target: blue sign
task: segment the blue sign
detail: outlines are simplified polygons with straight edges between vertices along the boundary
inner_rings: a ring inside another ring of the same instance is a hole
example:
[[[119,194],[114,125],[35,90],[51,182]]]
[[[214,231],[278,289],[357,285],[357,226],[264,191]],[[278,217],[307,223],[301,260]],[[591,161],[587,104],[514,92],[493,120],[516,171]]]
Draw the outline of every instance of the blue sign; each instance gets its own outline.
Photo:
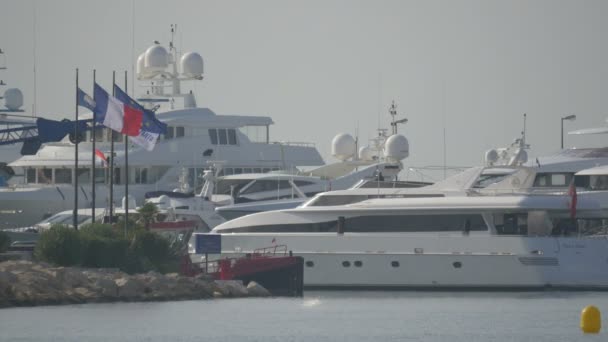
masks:
[[[221,254],[221,234],[195,234],[195,254]]]

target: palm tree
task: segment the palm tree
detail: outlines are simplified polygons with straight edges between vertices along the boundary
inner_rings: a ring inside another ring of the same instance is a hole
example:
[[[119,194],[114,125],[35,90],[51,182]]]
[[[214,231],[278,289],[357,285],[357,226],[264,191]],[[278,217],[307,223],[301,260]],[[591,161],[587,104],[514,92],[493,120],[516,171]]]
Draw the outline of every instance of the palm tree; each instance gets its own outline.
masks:
[[[149,227],[150,223],[154,221],[158,213],[158,209],[154,203],[145,203],[143,206],[138,209],[137,210],[140,215],[142,221],[143,221],[145,230],[149,230]]]

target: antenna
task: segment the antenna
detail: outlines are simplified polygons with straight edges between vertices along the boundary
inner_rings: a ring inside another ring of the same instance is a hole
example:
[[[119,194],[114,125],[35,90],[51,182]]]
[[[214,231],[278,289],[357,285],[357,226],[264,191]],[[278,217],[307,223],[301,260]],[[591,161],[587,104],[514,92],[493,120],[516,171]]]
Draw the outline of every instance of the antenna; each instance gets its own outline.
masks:
[[[392,121],[391,123],[392,129],[392,133],[393,135],[397,134],[397,125],[399,124],[408,122],[408,119],[406,118],[398,120],[395,120],[397,113],[396,109],[397,107],[394,100],[393,100],[391,105],[389,109],[389,113],[392,117]]]
[[[32,114],[32,116],[36,116],[37,88],[37,84],[36,63],[37,65],[36,56],[36,44],[37,46],[36,33],[37,29],[36,2],[32,2],[33,20],[33,84],[34,82],[33,91]]]
[[[526,143],[526,129],[527,113],[524,113],[523,116],[523,131],[521,132],[520,147],[524,149],[528,149],[530,148],[529,144]]]

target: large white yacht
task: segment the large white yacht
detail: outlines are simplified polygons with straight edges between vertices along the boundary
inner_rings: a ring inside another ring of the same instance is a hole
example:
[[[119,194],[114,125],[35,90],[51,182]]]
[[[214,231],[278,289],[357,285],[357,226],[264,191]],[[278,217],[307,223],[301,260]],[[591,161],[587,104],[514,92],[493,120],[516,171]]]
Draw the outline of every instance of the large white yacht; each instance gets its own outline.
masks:
[[[154,149],[150,152],[133,144],[128,145],[128,176],[125,167],[124,137],[105,128],[98,127],[95,132],[87,132],[85,141],[79,144],[79,164],[77,172],[74,167],[74,146],[67,137],[63,142],[46,144],[34,155],[24,156],[8,165],[23,170],[22,174],[12,178],[8,187],[0,189],[0,227],[12,227],[27,226],[39,221],[46,215],[74,208],[74,179],[78,179],[79,207],[90,207],[92,200],[91,194],[92,138],[96,139],[97,148],[109,156],[111,139],[115,141],[114,204],[118,204],[124,195],[124,184],[128,179],[129,195],[142,203],[146,192],[157,190],[171,190],[179,186],[179,179],[183,169],[187,169],[189,186],[195,188],[200,185],[202,172],[215,161],[222,160],[224,174],[235,174],[255,172],[262,173],[274,170],[308,166],[323,165],[323,160],[313,144],[298,142],[273,142],[270,138],[270,127],[274,122],[270,117],[242,115],[220,115],[207,108],[197,107],[191,91],[181,92],[181,82],[203,80],[203,60],[199,54],[191,52],[179,56],[171,43],[169,50],[156,43],[139,56],[137,64],[137,79],[152,83],[150,90],[137,100],[156,111],[157,118],[168,125],[168,132],[161,136]],[[109,170],[101,166],[101,161],[97,160],[98,165],[95,171],[96,189],[96,206],[108,207],[109,202]],[[91,118],[91,113],[82,115],[82,119]]]
[[[483,178],[483,168],[468,171],[470,177],[455,177],[452,189],[431,186],[434,190],[422,193],[423,188],[391,195],[358,195],[345,204],[322,201],[323,193],[299,208],[250,215],[227,222],[215,228],[214,232],[221,234],[222,257],[240,256],[268,246],[285,245],[290,251],[305,258],[305,286],[315,288],[345,288],[506,289],[531,289],[548,288],[591,289],[608,288],[608,273],[606,268],[608,257],[608,240],[606,236],[608,213],[608,186],[599,186],[608,178],[606,167],[579,172],[580,182],[590,186],[573,191],[534,192],[528,190],[539,176],[536,169],[522,168],[484,189],[470,187],[479,182],[462,180]],[[209,235],[195,233],[190,245],[194,261],[200,261],[202,247]]]

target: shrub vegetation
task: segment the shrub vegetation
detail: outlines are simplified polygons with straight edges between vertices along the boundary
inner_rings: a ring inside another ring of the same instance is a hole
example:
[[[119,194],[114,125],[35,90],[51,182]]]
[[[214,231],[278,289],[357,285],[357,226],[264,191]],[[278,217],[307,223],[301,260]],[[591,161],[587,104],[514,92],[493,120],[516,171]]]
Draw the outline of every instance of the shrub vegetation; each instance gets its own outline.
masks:
[[[9,247],[11,242],[9,235],[2,231],[0,231],[0,253],[2,253],[8,250]]]
[[[112,268],[118,268],[128,273],[136,273],[152,271],[165,272],[173,272],[179,269],[179,262],[180,256],[172,248],[169,241],[161,235],[148,231],[142,226],[132,226],[126,236],[121,225],[111,226],[113,225],[96,223],[85,225],[78,231],[64,226],[54,226],[41,234],[35,249],[34,255],[39,260],[63,266],[74,266]]]

